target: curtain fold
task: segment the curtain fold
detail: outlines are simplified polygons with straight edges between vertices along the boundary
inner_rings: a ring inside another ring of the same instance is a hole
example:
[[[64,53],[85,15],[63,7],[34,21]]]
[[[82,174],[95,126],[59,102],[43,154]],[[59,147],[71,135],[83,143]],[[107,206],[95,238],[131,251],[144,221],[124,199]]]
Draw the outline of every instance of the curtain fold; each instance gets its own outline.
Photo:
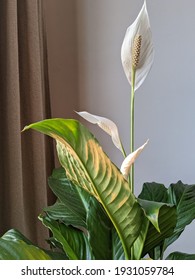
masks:
[[[42,0],[1,0],[0,3],[0,116],[0,234],[2,234],[10,228],[16,228],[33,241],[44,247],[46,244],[44,240],[48,237],[48,233],[37,217],[44,207],[50,204],[55,199],[48,188],[47,179],[51,173],[54,166],[53,143],[51,139],[32,131],[21,133],[22,128],[26,125],[36,121],[51,117],[50,106],[46,41],[44,28],[42,4]]]

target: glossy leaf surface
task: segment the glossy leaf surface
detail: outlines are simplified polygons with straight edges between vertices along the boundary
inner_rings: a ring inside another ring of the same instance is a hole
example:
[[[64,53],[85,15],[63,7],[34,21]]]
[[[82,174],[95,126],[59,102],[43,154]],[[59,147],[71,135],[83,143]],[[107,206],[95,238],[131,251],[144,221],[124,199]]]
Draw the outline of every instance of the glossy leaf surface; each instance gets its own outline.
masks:
[[[165,259],[168,260],[195,260],[195,254],[186,254],[188,253],[178,252],[177,251],[172,253]]]
[[[60,243],[70,260],[82,260],[91,259],[91,254],[88,242],[83,232],[74,228],[69,227],[64,224],[50,219],[49,217],[45,216],[39,216],[39,218],[46,227],[50,229],[53,234],[54,239]]]
[[[168,189],[169,201],[175,205],[177,210],[177,224],[173,234],[170,238],[166,240],[166,247],[175,241],[180,235],[188,224],[190,224],[195,218],[195,185],[190,185],[184,184],[180,181],[179,181],[175,184],[171,184],[169,188]]]
[[[4,234],[0,239],[0,260],[51,260],[52,258],[43,250],[34,245],[23,235],[18,231],[14,230],[10,230]]]

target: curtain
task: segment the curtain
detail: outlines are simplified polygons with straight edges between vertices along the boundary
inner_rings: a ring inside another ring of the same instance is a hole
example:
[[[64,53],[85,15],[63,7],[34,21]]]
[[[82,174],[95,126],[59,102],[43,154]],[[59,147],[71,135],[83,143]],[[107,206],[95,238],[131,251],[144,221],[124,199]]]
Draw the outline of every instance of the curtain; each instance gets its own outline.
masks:
[[[45,246],[46,242],[44,240],[48,237],[48,233],[37,217],[41,212],[43,208],[53,202],[54,198],[48,188],[47,179],[51,173],[54,166],[53,149],[53,142],[48,138],[40,134],[33,131],[21,132],[25,125],[50,117],[50,101],[48,81],[47,56],[46,41],[44,29],[43,14],[42,4],[41,0],[1,0],[0,3],[0,233],[1,235],[11,228],[15,228],[19,230],[32,241],[41,246]]]

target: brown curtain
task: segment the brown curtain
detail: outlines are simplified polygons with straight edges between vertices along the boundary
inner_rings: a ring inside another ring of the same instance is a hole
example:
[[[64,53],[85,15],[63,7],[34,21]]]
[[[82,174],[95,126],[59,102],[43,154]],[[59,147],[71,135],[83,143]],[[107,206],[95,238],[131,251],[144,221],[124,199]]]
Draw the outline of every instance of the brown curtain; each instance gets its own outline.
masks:
[[[31,131],[21,133],[22,128],[26,125],[36,121],[51,117],[50,112],[47,60],[46,43],[44,30],[42,4],[42,0],[1,0],[0,3],[0,231],[1,235],[10,228],[16,228],[33,241],[42,246],[46,244],[44,239],[48,237],[48,232],[37,218],[43,207],[49,204],[53,198],[48,188],[47,182],[47,178],[51,173],[53,166],[53,144],[51,140],[38,133]]]

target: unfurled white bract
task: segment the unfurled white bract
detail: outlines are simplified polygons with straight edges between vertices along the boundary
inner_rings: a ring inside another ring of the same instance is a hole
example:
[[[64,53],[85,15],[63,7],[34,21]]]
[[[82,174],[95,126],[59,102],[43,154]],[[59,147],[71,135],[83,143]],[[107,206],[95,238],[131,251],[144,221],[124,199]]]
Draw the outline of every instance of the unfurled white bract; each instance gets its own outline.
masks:
[[[81,111],[83,112],[75,112],[78,114],[86,120],[90,122],[91,123],[96,124],[107,133],[110,135],[115,146],[124,154],[124,153],[120,139],[118,129],[115,123],[112,121],[104,117],[99,116],[91,114],[85,111]]]
[[[125,35],[121,50],[121,59],[125,74],[130,84],[132,85],[132,73],[133,67],[134,51],[136,38],[140,38],[140,45],[139,62],[137,63],[135,71],[136,71],[135,77],[135,81],[134,90],[137,90],[141,85],[145,79],[151,68],[153,63],[154,51],[153,47],[151,30],[150,25],[149,18],[146,6],[146,2],[145,0],[141,10],[133,24],[128,27]]]

